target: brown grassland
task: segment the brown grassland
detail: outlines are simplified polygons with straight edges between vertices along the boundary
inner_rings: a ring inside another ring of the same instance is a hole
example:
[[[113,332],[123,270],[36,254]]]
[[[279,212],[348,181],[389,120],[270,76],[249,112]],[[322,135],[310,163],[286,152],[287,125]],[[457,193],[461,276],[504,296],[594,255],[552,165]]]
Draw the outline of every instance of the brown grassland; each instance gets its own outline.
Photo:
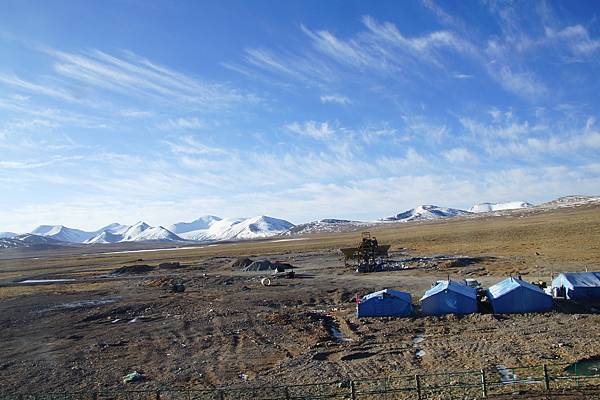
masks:
[[[45,251],[9,249],[0,252],[0,393],[92,388],[158,388],[165,387],[208,388],[218,386],[297,383],[473,369],[572,362],[600,354],[600,314],[559,303],[551,313],[500,316],[481,314],[461,316],[359,319],[355,316],[354,296],[389,287],[411,292],[414,305],[435,279],[474,277],[489,286],[510,274],[522,274],[524,279],[549,281],[550,275],[561,271],[600,270],[600,206],[585,206],[545,211],[511,213],[507,215],[419,223],[387,224],[370,229],[381,243],[391,244],[392,259],[441,255],[464,257],[469,262],[416,262],[407,269],[360,275],[344,265],[338,248],[357,245],[361,232],[350,232],[210,245],[196,245],[185,249],[103,254],[130,250],[132,245],[85,246]],[[272,287],[261,286],[260,279],[270,273],[233,270],[229,264],[240,256],[284,261],[295,265],[296,279],[274,279]],[[182,263],[179,269],[155,269],[147,273],[116,275],[110,273],[123,265],[144,264],[155,266],[166,261]],[[16,284],[21,279],[75,279],[64,283],[32,285]],[[145,381],[125,386],[121,377],[135,370],[145,373]],[[167,288],[176,281],[186,284],[185,293],[171,293]],[[334,337],[337,329],[346,340]]]

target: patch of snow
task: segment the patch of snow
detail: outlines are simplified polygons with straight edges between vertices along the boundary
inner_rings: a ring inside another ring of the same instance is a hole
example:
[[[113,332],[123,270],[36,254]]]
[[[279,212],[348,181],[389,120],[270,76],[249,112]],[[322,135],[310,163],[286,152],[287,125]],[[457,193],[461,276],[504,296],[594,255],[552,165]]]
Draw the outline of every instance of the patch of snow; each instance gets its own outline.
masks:
[[[528,208],[533,207],[533,204],[523,201],[511,201],[513,202],[495,203],[480,203],[473,206],[469,209],[469,212],[476,213],[483,213],[488,212],[510,210]]]
[[[422,205],[407,211],[382,219],[382,221],[405,222],[413,221],[430,220],[469,215],[473,214],[464,210],[436,206],[434,205]]]
[[[261,238],[273,236],[287,231],[295,225],[287,221],[266,216],[258,216],[251,218],[237,218],[233,219],[229,218],[213,222],[208,229],[202,229],[181,234],[182,238],[190,240],[203,241],[237,240]]]
[[[189,232],[208,229],[212,224],[216,222],[221,221],[220,217],[210,215],[206,215],[208,216],[203,216],[191,222],[181,222],[173,224],[167,227],[168,230],[176,234],[181,234]]]

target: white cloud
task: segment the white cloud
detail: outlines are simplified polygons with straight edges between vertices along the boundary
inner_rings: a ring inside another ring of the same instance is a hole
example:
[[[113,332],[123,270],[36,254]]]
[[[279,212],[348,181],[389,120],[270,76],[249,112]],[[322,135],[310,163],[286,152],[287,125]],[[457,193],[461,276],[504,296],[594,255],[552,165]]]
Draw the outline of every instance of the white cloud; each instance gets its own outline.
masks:
[[[312,120],[303,123],[295,122],[286,125],[286,129],[294,133],[304,136],[312,138],[318,140],[324,140],[332,138],[336,130],[327,122],[322,122],[320,123]]]
[[[191,154],[214,155],[227,155],[231,153],[229,151],[221,148],[207,145],[198,141],[195,137],[191,136],[185,136],[176,141],[164,141],[170,147],[171,151],[175,154]]]
[[[474,162],[478,161],[477,157],[473,154],[466,148],[462,147],[458,147],[449,150],[442,153],[445,158],[450,162],[453,163]]]
[[[470,74],[456,73],[453,76],[455,79],[464,80],[473,78],[474,76]]]
[[[165,122],[159,124],[158,127],[163,130],[192,130],[203,129],[207,127],[207,124],[196,117],[189,118],[182,118],[170,119]]]
[[[335,103],[343,105],[351,104],[353,102],[348,97],[341,95],[321,95],[320,99],[322,103]]]
[[[222,107],[227,107],[237,103],[254,103],[260,100],[256,96],[238,91],[224,84],[218,83],[204,82],[180,72],[155,63],[149,60],[127,51],[120,57],[96,50],[85,53],[72,53],[50,49],[44,51],[55,59],[54,70],[70,82],[73,87],[76,82],[85,87],[94,87],[101,90],[132,96],[140,97],[146,100],[153,99],[181,106],[194,107],[200,106],[212,109]],[[51,89],[51,94],[69,99],[73,96],[65,95],[57,89]],[[39,87],[21,82],[20,85],[33,91],[42,91]],[[19,84],[18,80],[12,84]]]
[[[506,90],[525,98],[537,98],[547,93],[548,90],[538,77],[535,76],[532,72],[526,71],[515,72],[509,66],[505,65],[499,68],[499,70],[490,72]]]
[[[546,26],[545,33],[548,39],[563,42],[573,54],[589,56],[593,54],[600,49],[600,39],[592,39],[587,29],[581,25],[574,25],[566,27],[561,30],[557,31]]]

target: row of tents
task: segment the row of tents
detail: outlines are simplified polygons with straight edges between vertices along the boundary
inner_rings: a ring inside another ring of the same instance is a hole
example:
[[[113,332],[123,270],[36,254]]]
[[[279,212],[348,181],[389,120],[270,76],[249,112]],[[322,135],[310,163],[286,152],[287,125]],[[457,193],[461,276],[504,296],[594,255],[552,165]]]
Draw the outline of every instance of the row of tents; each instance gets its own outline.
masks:
[[[551,310],[553,306],[552,296],[537,286],[517,278],[510,277],[490,287],[484,292],[493,312],[498,314],[542,312]],[[450,280],[441,282],[425,292],[420,301],[422,315],[465,314],[476,313],[479,309],[478,289]],[[413,311],[411,294],[391,289],[385,289],[380,291],[366,295],[357,304],[357,317],[398,316],[410,316]],[[586,272],[584,273],[562,273],[552,281],[552,291],[566,299],[600,301],[600,272]]]

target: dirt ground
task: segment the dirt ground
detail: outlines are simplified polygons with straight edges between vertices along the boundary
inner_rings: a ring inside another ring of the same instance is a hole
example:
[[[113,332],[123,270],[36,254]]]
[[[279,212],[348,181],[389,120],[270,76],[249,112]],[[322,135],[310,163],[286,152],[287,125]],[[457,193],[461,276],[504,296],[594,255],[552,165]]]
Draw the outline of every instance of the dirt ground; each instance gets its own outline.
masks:
[[[542,314],[510,315],[477,314],[462,316],[356,319],[354,297],[387,287],[412,292],[414,305],[435,279],[477,277],[486,287],[511,274],[522,273],[527,280],[549,280],[550,273],[565,270],[600,270],[600,207],[585,207],[529,215],[388,226],[375,231],[380,242],[392,244],[392,259],[399,262],[413,257],[450,256],[450,261],[424,259],[404,263],[408,268],[362,275],[345,266],[337,249],[358,242],[359,233],[208,246],[179,250],[108,254],[125,248],[78,248],[56,252],[3,252],[0,262],[0,391],[17,393],[98,388],[203,388],[246,385],[276,385],[478,369],[564,363],[600,355],[600,315],[589,308],[558,304],[553,312]],[[229,266],[239,255],[285,262],[295,265],[295,279],[274,279],[272,287],[259,283],[269,272],[242,272]],[[110,274],[124,265],[141,264],[154,266],[166,261],[180,261],[181,268]],[[147,377],[142,382],[123,384],[121,378],[134,370]],[[21,279],[75,279],[67,282],[16,284]],[[185,293],[172,293],[169,289],[172,283],[184,283]]]

